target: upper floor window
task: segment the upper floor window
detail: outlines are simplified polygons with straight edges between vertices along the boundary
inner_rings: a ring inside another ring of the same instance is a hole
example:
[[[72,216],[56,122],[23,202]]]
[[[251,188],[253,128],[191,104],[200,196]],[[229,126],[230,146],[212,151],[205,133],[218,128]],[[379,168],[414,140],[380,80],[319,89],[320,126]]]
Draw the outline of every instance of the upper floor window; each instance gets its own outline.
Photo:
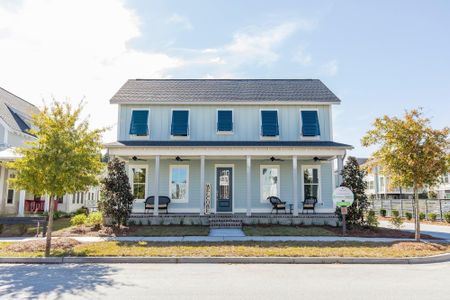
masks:
[[[8,180],[7,187],[7,199],[6,203],[9,204],[13,204],[15,196],[15,191],[10,185]],[[9,177],[10,179],[14,179],[16,176],[15,172],[14,171],[10,171],[9,173]]]
[[[264,137],[275,137],[279,135],[278,116],[278,111],[274,110],[262,110],[261,113],[261,135]]]
[[[147,136],[148,134],[148,119],[149,111],[147,110],[134,110],[132,111],[132,115],[129,134],[139,136]]]
[[[217,113],[217,132],[232,132],[233,130],[233,114],[232,110],[218,110]]]
[[[303,136],[308,137],[320,136],[320,128],[318,118],[318,112],[314,110],[310,111],[301,111],[302,133]]]
[[[187,110],[173,110],[172,113],[171,136],[188,136],[189,134],[189,111]]]

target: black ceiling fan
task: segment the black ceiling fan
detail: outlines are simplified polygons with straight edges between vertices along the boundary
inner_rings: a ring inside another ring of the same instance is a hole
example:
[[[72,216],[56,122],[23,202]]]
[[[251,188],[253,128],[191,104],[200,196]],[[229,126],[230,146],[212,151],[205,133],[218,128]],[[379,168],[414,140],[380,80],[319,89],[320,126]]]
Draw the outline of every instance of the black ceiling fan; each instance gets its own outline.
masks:
[[[273,161],[271,162],[276,161],[285,161],[283,159],[274,157],[274,156],[271,157],[267,160]]]
[[[184,161],[190,161],[190,159],[182,159],[180,156],[176,156],[175,159],[177,161],[181,161],[179,162]]]
[[[143,159],[141,159],[136,156],[134,156],[130,158],[134,161],[146,161]]]
[[[312,159],[316,162],[321,161],[328,161],[331,159],[320,158],[316,156],[317,157],[315,157]]]

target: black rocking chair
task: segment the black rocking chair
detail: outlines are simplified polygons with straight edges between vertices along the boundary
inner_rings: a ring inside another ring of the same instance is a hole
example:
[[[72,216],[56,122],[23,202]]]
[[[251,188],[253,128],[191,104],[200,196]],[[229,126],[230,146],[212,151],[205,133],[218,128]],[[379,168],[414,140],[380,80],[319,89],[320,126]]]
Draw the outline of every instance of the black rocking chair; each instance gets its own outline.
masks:
[[[286,202],[282,201],[281,200],[281,199],[275,196],[270,196],[266,199],[269,200],[272,205],[272,209],[271,213],[275,210],[277,215],[279,210],[284,210],[286,214],[287,213],[286,206]]]

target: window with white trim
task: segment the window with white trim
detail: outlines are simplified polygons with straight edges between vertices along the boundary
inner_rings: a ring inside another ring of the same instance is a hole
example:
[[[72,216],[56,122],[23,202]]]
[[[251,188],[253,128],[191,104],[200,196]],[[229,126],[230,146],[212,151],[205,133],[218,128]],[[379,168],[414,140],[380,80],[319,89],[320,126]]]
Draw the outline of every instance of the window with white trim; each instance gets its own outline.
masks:
[[[320,201],[320,180],[319,167],[305,167],[303,170],[303,180],[304,188],[303,186],[304,195],[304,199],[312,198],[317,200]]]
[[[8,181],[7,190],[7,196],[6,203],[9,204],[13,204],[14,202],[15,195],[15,191],[10,185]],[[10,172],[8,176],[10,180],[11,179],[13,179],[17,176],[16,175],[14,172]]]
[[[146,193],[146,187],[147,169],[143,167],[132,166],[131,168],[130,166],[130,178],[131,182],[132,192],[134,199],[141,199],[139,200],[145,199]]]
[[[189,188],[189,166],[185,165],[170,165],[170,176],[169,189],[170,197],[173,202],[188,202]]]
[[[273,196],[280,197],[280,166],[260,166],[260,184],[261,198],[261,202],[265,202],[269,196]]]

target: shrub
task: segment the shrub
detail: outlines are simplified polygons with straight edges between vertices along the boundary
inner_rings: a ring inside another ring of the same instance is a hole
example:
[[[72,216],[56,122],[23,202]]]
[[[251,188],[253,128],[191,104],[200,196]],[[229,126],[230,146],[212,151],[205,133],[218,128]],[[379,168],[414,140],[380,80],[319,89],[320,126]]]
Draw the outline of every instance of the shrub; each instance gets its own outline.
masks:
[[[407,213],[406,211],[405,216],[407,220],[412,220],[412,213],[408,212]]]
[[[101,212],[93,212],[89,214],[86,219],[86,225],[91,226],[92,226],[96,229],[100,229],[100,227],[103,223],[103,216]]]
[[[0,234],[3,232],[4,226],[3,224],[0,224]]]
[[[430,213],[429,212],[428,217],[429,220],[434,222],[434,220],[435,222],[437,218],[437,214],[435,213]]]
[[[397,215],[392,217],[390,221],[390,222],[395,228],[399,229],[403,223],[403,221],[401,217],[397,214]]]
[[[450,212],[448,212],[444,214],[444,218],[446,222],[450,223]]]
[[[70,221],[71,225],[73,226],[77,226],[82,225],[86,223],[87,218],[85,214],[80,214],[73,216]]]
[[[391,213],[392,216],[395,217],[399,217],[399,215],[400,215],[398,210],[392,210]]]
[[[425,213],[421,212],[419,214],[419,218],[422,222],[426,217]]]
[[[380,209],[380,214],[382,217],[386,217],[386,209]]]
[[[81,206],[83,207],[78,208],[74,213],[74,215],[85,214],[87,216],[89,213],[89,211],[87,207]]]
[[[367,215],[366,220],[366,224],[371,227],[377,227],[379,224],[378,220],[376,216],[375,211],[371,210],[370,210]]]

